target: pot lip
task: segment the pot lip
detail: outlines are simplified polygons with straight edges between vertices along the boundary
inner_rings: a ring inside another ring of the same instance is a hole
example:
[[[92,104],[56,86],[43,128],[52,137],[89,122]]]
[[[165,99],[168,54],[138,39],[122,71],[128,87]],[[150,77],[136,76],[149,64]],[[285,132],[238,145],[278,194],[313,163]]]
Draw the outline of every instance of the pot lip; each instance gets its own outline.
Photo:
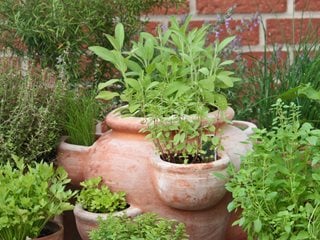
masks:
[[[133,117],[131,116],[127,117],[123,117],[120,112],[120,110],[125,108],[127,106],[124,106],[117,108],[107,114],[106,118],[106,122],[109,127],[116,130],[121,131],[136,132],[134,133],[141,132],[141,130],[147,126],[146,123],[147,122],[146,118],[140,117]],[[233,109],[232,108],[228,106],[228,107],[225,111],[217,110],[209,113],[208,116],[211,118],[215,119],[214,124],[218,124],[216,125],[222,124],[226,122],[224,119],[231,120],[233,119],[235,113]]]
[[[246,121],[238,120],[233,120],[232,123],[232,125],[242,130],[245,134],[250,135],[254,133],[254,129],[258,128],[257,127],[254,123]],[[243,128],[245,129],[242,129]]]
[[[95,142],[90,146],[79,145],[68,143],[67,140],[69,136],[63,136],[60,138],[60,142],[58,148],[59,149],[66,149],[76,151],[88,151],[95,143]]]
[[[53,224],[58,226],[58,230],[55,232],[49,235],[33,239],[34,240],[40,240],[45,239],[50,236],[50,237],[54,237],[62,234],[61,232],[65,231],[64,230],[64,228],[62,224],[56,221],[52,220],[49,221],[45,224]]]
[[[151,162],[154,167],[162,171],[170,172],[175,173],[194,173],[206,171],[220,171],[226,169],[230,161],[230,158],[225,151],[219,151],[220,159],[210,162],[206,163],[186,164],[180,164],[168,162],[161,159],[159,154],[154,154],[151,158]]]
[[[108,217],[111,214],[115,216],[120,216],[124,215],[131,216],[135,216],[141,214],[142,212],[140,209],[131,205],[127,208],[123,210],[114,212],[112,213],[95,213],[87,211],[86,210],[82,208],[81,204],[78,204],[78,202],[75,206],[73,211],[76,218],[88,221],[92,221],[96,222],[98,219],[100,217],[104,219]]]
[[[102,129],[102,125],[105,124],[105,120],[101,120],[103,121],[98,121],[98,122],[95,126],[95,137],[96,137],[95,141],[92,145],[88,146],[73,144],[67,142],[67,138],[68,140],[69,136],[65,135],[60,138],[59,145],[58,147],[60,148],[73,150],[78,151],[83,151],[87,150],[92,147],[96,143],[97,139],[101,137],[106,131],[103,131]]]

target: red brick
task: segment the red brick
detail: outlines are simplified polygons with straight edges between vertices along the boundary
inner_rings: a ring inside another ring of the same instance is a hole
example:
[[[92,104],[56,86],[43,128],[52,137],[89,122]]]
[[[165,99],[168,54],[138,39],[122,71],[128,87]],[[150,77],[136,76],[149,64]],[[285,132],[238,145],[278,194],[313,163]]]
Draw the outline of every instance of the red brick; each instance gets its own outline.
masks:
[[[157,30],[158,26],[159,26],[163,23],[159,22],[149,22],[145,25],[145,29],[144,29],[145,31],[150,33],[154,35],[158,34],[157,33]]]
[[[255,25],[252,23],[248,24],[248,26],[243,26],[241,32],[240,29],[242,25],[243,25],[240,20],[231,20],[230,23],[228,30],[225,25],[225,24],[220,25],[219,32],[219,39],[223,39],[229,36],[235,35],[240,37],[240,44],[243,45],[258,45],[259,43],[259,24]],[[190,24],[190,28],[199,27],[205,22],[203,21],[191,21]],[[209,34],[209,38],[210,42],[214,42],[216,38],[216,32]],[[212,21],[211,24],[212,24],[216,23]]]
[[[298,11],[320,11],[320,1],[318,0],[295,0],[295,10]]]
[[[284,51],[279,51],[276,53],[270,51],[266,52],[266,54],[263,52],[257,51],[259,52],[245,52],[241,54],[241,57],[247,61],[247,67],[256,67],[256,64],[264,60],[264,57],[266,57],[266,61],[268,62],[268,67],[273,68],[277,68],[279,64],[281,65],[286,63],[288,57],[288,53]]]
[[[229,30],[228,31],[225,25],[226,24],[221,24],[220,27],[219,32],[220,32],[219,36],[222,40],[223,39],[229,36],[235,35],[240,37],[240,44],[243,45],[258,45],[259,43],[259,24],[256,24],[256,25],[252,22],[247,22],[246,26],[239,20],[230,20]],[[198,21],[191,21],[189,25],[191,28],[200,27],[204,24],[204,21],[196,20]],[[216,37],[216,33],[211,33],[209,37],[210,41],[211,42],[215,41]],[[208,23],[211,24],[216,24],[214,23],[216,22],[212,21]]]
[[[320,18],[316,19],[267,19],[267,44],[278,43],[285,43],[296,44],[302,41],[306,41],[311,42],[320,35]]]
[[[186,1],[186,2],[179,4],[180,5],[169,7],[171,8],[161,7],[154,8],[147,14],[150,15],[164,15],[185,14],[189,14],[190,10],[189,5],[189,1]]]
[[[20,38],[15,36],[14,33],[6,32],[2,32],[4,33],[0,33],[0,49],[6,48],[10,46],[11,46],[16,49],[20,51],[25,51],[27,50],[27,46],[24,43]]]
[[[259,43],[259,24],[255,25],[252,23],[242,29],[241,31],[236,28],[241,28],[242,24],[240,20],[231,20],[230,23],[229,30],[227,30],[226,26],[224,25],[223,24],[220,30],[221,34],[221,38],[226,38],[224,37],[235,35],[240,37],[240,43],[242,46],[245,45],[258,45]]]
[[[227,11],[230,7],[236,6],[234,13],[253,13],[257,12],[262,13],[274,13],[285,12],[287,8],[287,0],[197,0],[197,9],[198,13],[203,14],[209,14],[222,13]]]
[[[244,28],[242,32],[237,28],[241,26],[242,25],[240,20],[231,20],[230,22],[229,31],[224,24],[220,25],[219,33],[219,39],[223,39],[229,36],[235,35],[240,37],[240,44],[243,45],[255,45],[259,44],[259,25],[256,25],[250,24]],[[162,23],[160,22],[148,22],[145,28],[146,31],[151,33],[155,35],[158,33],[156,31],[157,27]],[[206,22],[201,20],[197,20],[195,21],[191,21],[189,25],[190,30],[197,27],[198,28],[202,26]],[[214,33],[209,33],[209,40],[210,42],[214,42],[216,38],[216,34],[213,32]],[[214,21],[210,21],[209,24],[213,24],[214,26],[215,22]]]

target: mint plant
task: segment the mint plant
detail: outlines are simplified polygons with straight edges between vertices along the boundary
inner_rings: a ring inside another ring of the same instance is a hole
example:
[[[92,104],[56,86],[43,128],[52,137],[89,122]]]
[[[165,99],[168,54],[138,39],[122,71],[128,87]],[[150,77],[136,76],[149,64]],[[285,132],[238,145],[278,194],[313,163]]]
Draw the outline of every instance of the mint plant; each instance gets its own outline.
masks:
[[[320,239],[320,142],[320,130],[314,129],[310,123],[299,124],[300,111],[296,104],[286,105],[279,99],[272,109],[276,115],[273,121],[273,127],[270,131],[258,129],[252,137],[253,145],[253,150],[244,156],[240,170],[236,172],[231,169],[230,173],[233,177],[227,185],[227,189],[232,192],[233,200],[228,207],[229,211],[239,208],[243,210],[241,218],[234,223],[241,226],[248,234],[248,240],[254,239],[267,240],[278,239],[282,240],[287,239],[295,240],[308,239]]]
[[[105,185],[101,185],[102,177],[95,177],[97,178],[92,178],[82,182],[80,184],[83,188],[77,197],[77,201],[81,206],[84,209],[90,212],[99,213],[112,213],[118,211],[124,210],[127,206],[127,204],[124,192],[116,192],[112,193],[109,188]]]
[[[200,28],[190,29],[189,24],[192,17],[188,17],[184,23],[180,24],[176,18],[171,18],[170,25],[166,32],[159,27],[157,37],[145,32],[140,33],[138,40],[133,42],[131,50],[124,50],[123,45],[125,37],[123,24],[116,25],[114,36],[106,35],[113,48],[112,50],[96,46],[88,48],[106,61],[113,64],[122,76],[118,79],[112,79],[99,85],[100,92],[97,98],[105,100],[109,100],[118,97],[124,102],[128,104],[127,115],[144,117],[148,119],[148,126],[145,130],[150,133],[149,136],[154,140],[164,159],[168,161],[178,161],[175,156],[182,156],[183,162],[198,162],[206,152],[203,148],[203,144],[210,142],[211,150],[215,148],[219,142],[215,135],[215,130],[212,123],[208,116],[209,112],[216,109],[221,110],[226,110],[228,103],[223,91],[233,86],[234,82],[240,79],[233,76],[233,72],[225,69],[234,62],[230,60],[222,61],[221,55],[225,47],[233,41],[234,36],[207,46],[207,36],[210,26],[206,24]],[[125,88],[122,93],[110,91],[107,88],[115,84],[121,85]],[[208,132],[212,133],[212,137],[207,136]],[[194,115],[190,118],[186,116]]]
[[[65,189],[66,185],[71,181],[67,178],[67,174],[62,168],[54,169],[53,164],[41,163],[34,163],[34,165],[25,166],[23,159],[13,156],[13,160],[17,168],[13,168],[9,161],[0,167],[0,240],[25,240],[28,238],[36,238],[49,220],[66,210],[70,210],[74,207],[67,201],[74,196],[75,192]]]
[[[101,218],[99,221],[99,227],[91,232],[90,233],[90,239],[93,240],[120,240],[124,239],[133,240],[141,239],[150,240],[187,240],[188,238],[185,229],[185,225],[172,220],[161,218],[153,213],[146,213],[136,217],[132,219],[126,216],[115,216],[111,215],[107,218],[103,220]]]

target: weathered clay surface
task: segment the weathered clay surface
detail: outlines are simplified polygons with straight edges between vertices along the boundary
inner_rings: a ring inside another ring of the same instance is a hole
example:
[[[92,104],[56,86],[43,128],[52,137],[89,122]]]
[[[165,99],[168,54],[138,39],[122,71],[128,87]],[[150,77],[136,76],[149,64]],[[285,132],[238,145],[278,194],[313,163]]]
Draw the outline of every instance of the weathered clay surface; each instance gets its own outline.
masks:
[[[155,154],[154,146],[149,140],[145,139],[145,135],[139,131],[144,127],[144,119],[130,117],[126,118],[122,118],[118,113],[112,112],[107,116],[106,121],[111,130],[108,131],[101,136],[90,149],[82,154],[84,159],[80,160],[81,156],[77,156],[78,162],[76,169],[81,174],[81,180],[98,176],[102,176],[106,184],[114,191],[125,191],[127,194],[127,200],[132,207],[136,207],[140,209],[144,212],[154,212],[164,217],[175,219],[185,223],[191,240],[224,240],[229,215],[227,211],[227,205],[230,200],[230,194],[222,195],[215,205],[202,210],[181,210],[171,207],[160,198],[152,180],[153,176],[153,170],[151,160]],[[237,127],[230,124],[225,124],[222,119],[218,119],[215,124],[219,129],[219,133],[225,153],[229,156],[231,162],[237,165],[240,165],[240,155],[243,154],[251,147],[243,142],[247,140],[251,126],[245,131]],[[232,119],[234,114],[233,110],[229,110],[225,115],[228,119]],[[73,169],[66,167],[70,177],[74,175],[69,172]]]
[[[166,204],[171,207],[183,210],[203,210],[214,206],[224,197],[226,190],[224,186],[226,182],[226,179],[219,178],[212,173],[219,174],[226,176],[227,167],[231,159],[224,152],[220,152],[218,160],[213,162],[197,164],[175,164],[164,161],[160,159],[159,155],[155,154],[150,160],[152,164],[151,173],[152,181],[154,188],[158,194],[159,198]]]
[[[66,141],[67,137],[63,137],[61,142],[58,147],[57,161],[58,165],[63,167],[67,172],[72,184],[79,187],[79,183],[84,180],[84,171],[83,167],[85,164],[85,162],[88,158],[91,147],[76,145],[67,143]]]

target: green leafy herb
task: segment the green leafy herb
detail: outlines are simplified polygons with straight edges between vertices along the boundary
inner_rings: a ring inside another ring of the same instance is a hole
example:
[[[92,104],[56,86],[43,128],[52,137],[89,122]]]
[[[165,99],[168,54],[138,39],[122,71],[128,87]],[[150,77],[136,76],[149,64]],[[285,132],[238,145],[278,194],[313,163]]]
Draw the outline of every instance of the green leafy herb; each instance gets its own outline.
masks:
[[[87,46],[96,45],[103,45],[112,46],[112,42],[106,42],[103,33],[113,34],[115,24],[119,21],[123,23],[126,30],[126,36],[117,34],[117,38],[122,39],[122,44],[127,44],[132,36],[141,29],[144,24],[141,20],[140,16],[157,7],[173,7],[177,4],[183,2],[183,0],[119,0],[115,1],[107,0],[48,0],[44,1],[40,0],[17,1],[7,0],[0,0],[0,18],[4,20],[0,22],[0,32],[6,36],[0,39],[1,43],[0,45],[11,49],[16,53],[22,56],[27,55],[42,66],[54,69],[65,77],[72,83],[81,83],[92,84],[92,80],[101,81],[106,73],[113,74],[112,69],[87,51]],[[119,49],[124,45],[120,44]]]
[[[121,240],[125,239],[130,240],[136,240],[140,239],[149,240],[187,240],[188,238],[185,229],[185,225],[172,220],[161,218],[155,214],[151,213],[146,213],[136,217],[132,219],[126,216],[115,216],[111,215],[104,220],[100,219],[98,229],[94,230],[90,233],[90,240]]]
[[[119,96],[121,100],[128,104],[127,115],[144,117],[148,118],[148,126],[145,130],[154,141],[161,153],[163,158],[168,161],[175,161],[177,155],[182,156],[182,162],[199,162],[207,152],[202,147],[207,143],[211,143],[211,150],[215,149],[218,143],[212,123],[208,116],[209,112],[216,109],[223,111],[227,109],[228,103],[224,93],[225,89],[232,87],[239,79],[233,76],[232,72],[225,69],[234,62],[230,60],[223,61],[221,56],[225,47],[233,41],[235,37],[230,37],[211,45],[206,44],[210,26],[206,25],[189,30],[191,17],[188,17],[184,23],[180,24],[176,18],[171,18],[169,27],[165,32],[159,27],[157,37],[145,32],[140,33],[139,40],[132,42],[132,48],[127,51],[121,49],[124,31],[120,22],[115,30],[115,36],[106,35],[113,46],[112,50],[97,46],[89,47],[95,54],[114,65],[121,75],[121,79],[113,79],[99,85],[100,92],[98,99],[108,100]],[[121,94],[115,94],[107,88],[114,83],[120,84],[125,88]],[[212,135],[206,135],[209,131]]]
[[[248,234],[249,240],[258,239],[270,240],[277,239],[304,239],[313,240],[320,239],[320,166],[318,160],[320,156],[320,130],[314,129],[310,123],[300,124],[299,119],[300,113],[296,104],[286,105],[279,99],[273,107],[276,116],[273,121],[273,128],[269,131],[257,129],[252,137],[253,145],[253,150],[244,156],[239,173],[231,169],[230,173],[233,177],[227,185],[227,189],[232,192],[233,200],[228,206],[229,211],[239,208],[243,209],[241,218],[234,223],[241,226]]]
[[[86,210],[91,212],[100,213],[110,213],[121,210],[126,209],[127,205],[124,192],[118,192],[112,193],[109,188],[105,185],[101,185],[102,177],[98,177],[96,178],[89,179],[79,184],[83,187],[83,188],[77,198],[77,202]]]
[[[36,163],[32,166],[26,166],[23,159],[13,156],[13,160],[17,168],[13,168],[8,161],[8,163],[0,167],[0,240],[26,240],[27,237],[36,238],[47,222],[64,211],[74,207],[67,201],[76,194],[69,190],[65,190],[66,184],[70,182],[65,171],[61,168],[55,170],[52,164],[42,163]]]

